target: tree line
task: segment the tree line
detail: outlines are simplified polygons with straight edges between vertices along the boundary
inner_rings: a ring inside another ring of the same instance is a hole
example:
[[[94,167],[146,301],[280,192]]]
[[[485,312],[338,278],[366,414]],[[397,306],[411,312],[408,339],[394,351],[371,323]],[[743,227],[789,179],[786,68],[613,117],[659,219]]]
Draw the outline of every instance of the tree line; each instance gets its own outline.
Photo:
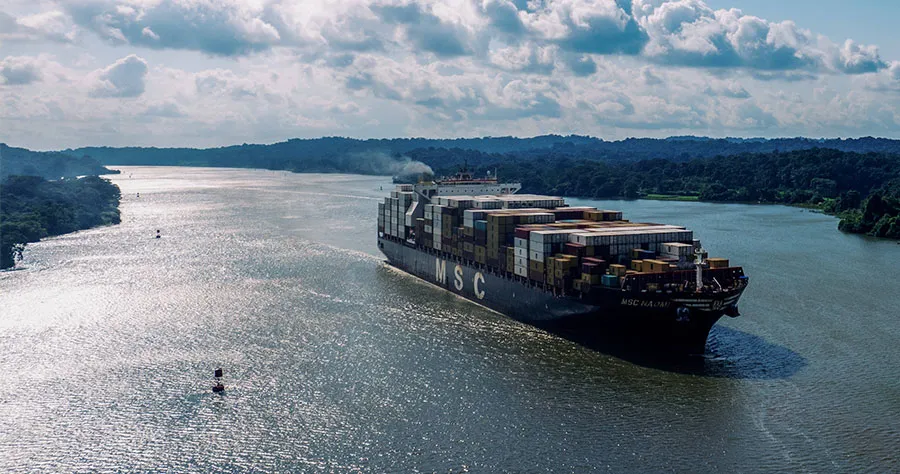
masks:
[[[592,161],[621,162],[661,159],[677,161],[752,153],[785,152],[821,148],[855,152],[900,153],[900,141],[882,138],[832,139],[791,138],[769,139],[710,138],[689,136],[660,139],[632,138],[616,141],[608,141],[593,137],[573,135],[545,135],[528,138],[494,137],[443,139],[411,138],[377,139],[357,139],[345,137],[327,137],[308,139],[296,139],[270,144],[247,144],[214,148],[90,147],[65,150],[61,152],[75,157],[90,156],[105,164],[132,165],[167,165],[233,167],[274,169],[301,172],[336,172],[374,174],[382,174],[386,170],[372,159],[379,155],[393,156],[420,155],[430,149],[451,160],[448,164],[460,164],[465,160],[479,160],[494,161],[508,159],[524,160],[545,159],[554,160],[566,159]],[[455,150],[449,156],[440,150]],[[420,160],[433,167],[433,162]]]
[[[883,237],[900,238],[900,154],[878,152],[860,153],[821,148],[804,150],[698,158],[681,161],[663,159],[617,162],[572,158],[524,159],[509,155],[474,156],[472,151],[466,153],[476,173],[497,172],[502,179],[522,182],[524,192],[599,199],[610,198],[636,198],[658,196],[689,196],[706,201],[773,203],[811,206],[842,217],[840,228],[845,231],[862,233]],[[452,150],[428,149],[410,152],[409,157],[428,163],[451,162]],[[455,166],[436,167],[436,174],[452,174],[457,170]]]
[[[118,206],[121,196],[119,188],[106,179],[95,176],[48,181],[38,176],[8,176],[0,186],[0,268],[11,268],[20,257],[27,243],[36,242],[42,238],[68,233],[101,225],[117,224],[121,221]]]
[[[63,177],[70,177],[88,175],[116,174],[120,171],[107,169],[95,159],[85,155],[75,156],[59,152],[37,152],[22,148],[12,147],[0,142],[0,180],[12,175],[39,176],[48,179],[57,179]]]

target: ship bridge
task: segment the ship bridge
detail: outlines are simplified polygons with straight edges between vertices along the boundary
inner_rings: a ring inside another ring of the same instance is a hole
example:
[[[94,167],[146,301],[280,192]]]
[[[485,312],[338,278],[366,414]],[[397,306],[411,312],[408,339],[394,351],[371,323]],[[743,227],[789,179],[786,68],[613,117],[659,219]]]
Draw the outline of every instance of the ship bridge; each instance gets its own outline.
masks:
[[[426,202],[430,202],[431,198],[438,196],[469,196],[514,194],[521,189],[521,183],[502,183],[497,179],[496,175],[483,178],[475,178],[472,173],[464,166],[460,171],[453,176],[416,184],[414,188],[415,193]]]

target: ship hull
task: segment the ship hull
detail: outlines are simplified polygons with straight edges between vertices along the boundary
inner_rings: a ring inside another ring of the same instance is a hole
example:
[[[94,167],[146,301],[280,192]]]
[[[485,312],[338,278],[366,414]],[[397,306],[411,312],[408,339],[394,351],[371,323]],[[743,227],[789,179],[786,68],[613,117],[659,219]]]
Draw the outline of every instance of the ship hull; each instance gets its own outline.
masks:
[[[619,289],[597,289],[579,296],[561,295],[533,282],[437,251],[417,248],[403,241],[378,237],[379,247],[391,265],[451,292],[517,320],[590,346],[607,344],[631,350],[693,354],[703,354],[710,329],[729,308],[735,308],[743,288],[714,294],[701,294],[662,292],[630,292]]]

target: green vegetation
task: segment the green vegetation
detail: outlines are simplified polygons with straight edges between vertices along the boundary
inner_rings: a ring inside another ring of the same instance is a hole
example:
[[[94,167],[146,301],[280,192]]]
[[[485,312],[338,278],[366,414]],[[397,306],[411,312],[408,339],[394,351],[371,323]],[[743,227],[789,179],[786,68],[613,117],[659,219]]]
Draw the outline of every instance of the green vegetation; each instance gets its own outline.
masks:
[[[48,236],[54,236],[102,225],[120,223],[120,217],[118,207],[120,196],[119,188],[106,179],[95,176],[48,181],[38,176],[10,176],[0,186],[0,268],[14,267],[16,259],[20,258],[26,244]]]
[[[655,194],[649,193],[641,197],[644,199],[657,200],[674,201],[678,201],[695,202],[700,200],[700,197],[696,195],[677,195]]]
[[[0,142],[0,181],[12,175],[39,176],[48,179],[58,179],[62,177],[71,177],[89,175],[116,174],[120,171],[105,168],[98,161],[87,156],[74,157],[60,152],[37,152],[21,148],[10,147]]]
[[[841,218],[839,228],[845,232],[862,233],[873,236],[900,239],[900,180],[894,186],[872,193],[866,200],[860,208],[845,209],[837,213]],[[832,205],[834,209],[841,204],[837,203]]]
[[[606,162],[580,159],[515,159],[509,156],[492,155],[471,161],[487,163],[475,168],[477,173],[497,170],[502,178],[522,182],[524,191],[538,193],[600,199],[608,198],[697,199],[705,201],[771,203],[807,206],[841,217],[840,229],[882,237],[900,238],[897,219],[900,194],[900,155],[874,152],[864,154],[817,148],[808,150],[700,158],[683,161],[656,159],[633,162]],[[410,156],[428,163],[440,163],[440,154],[450,152],[431,149],[424,153],[411,152]],[[438,174],[449,174],[454,170],[447,167],[437,170]]]
[[[598,138],[573,135],[546,135],[528,138],[497,137],[442,139],[408,138],[363,140],[340,137],[327,137],[311,139],[295,139],[266,145],[250,144],[207,149],[136,147],[90,147],[62,151],[74,157],[90,156],[105,164],[237,167],[286,170],[298,172],[340,172],[370,174],[395,174],[399,170],[391,162],[402,161],[408,157],[432,166],[457,166],[468,160],[469,164],[477,166],[509,160],[517,161],[548,160],[554,162],[565,159],[616,163],[658,159],[681,162],[697,158],[794,151],[821,148],[855,152],[900,153],[900,141],[880,138],[836,139],[783,138],[779,139],[713,139],[701,137],[672,137],[664,139],[633,138],[617,141],[606,141]],[[431,154],[440,160],[428,159]]]

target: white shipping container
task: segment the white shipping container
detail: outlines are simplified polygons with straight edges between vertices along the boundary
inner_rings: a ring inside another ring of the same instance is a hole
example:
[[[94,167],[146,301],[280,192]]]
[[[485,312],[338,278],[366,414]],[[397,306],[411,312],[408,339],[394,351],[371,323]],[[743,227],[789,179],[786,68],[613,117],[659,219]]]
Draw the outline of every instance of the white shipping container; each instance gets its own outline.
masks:
[[[530,242],[539,244],[548,243],[563,243],[568,241],[568,235],[572,233],[575,230],[567,229],[561,230],[531,231],[529,238]]]
[[[693,245],[684,243],[674,242],[668,242],[661,244],[661,254],[673,257],[680,257],[693,255]]]
[[[527,259],[528,257],[528,248],[516,247],[514,250],[514,255],[517,257],[521,257]]]
[[[496,199],[476,199],[473,204],[473,207],[479,209],[499,209],[503,207],[503,201]]]
[[[517,237],[515,238],[514,239],[514,246],[517,248],[522,248],[527,250],[529,245],[529,240],[527,239]]]
[[[515,266],[514,269],[514,274],[518,276],[527,277],[528,277],[528,271],[527,267]]]
[[[518,256],[514,258],[514,264],[517,266],[523,266],[527,268],[528,264],[528,259],[526,258],[518,257]]]

